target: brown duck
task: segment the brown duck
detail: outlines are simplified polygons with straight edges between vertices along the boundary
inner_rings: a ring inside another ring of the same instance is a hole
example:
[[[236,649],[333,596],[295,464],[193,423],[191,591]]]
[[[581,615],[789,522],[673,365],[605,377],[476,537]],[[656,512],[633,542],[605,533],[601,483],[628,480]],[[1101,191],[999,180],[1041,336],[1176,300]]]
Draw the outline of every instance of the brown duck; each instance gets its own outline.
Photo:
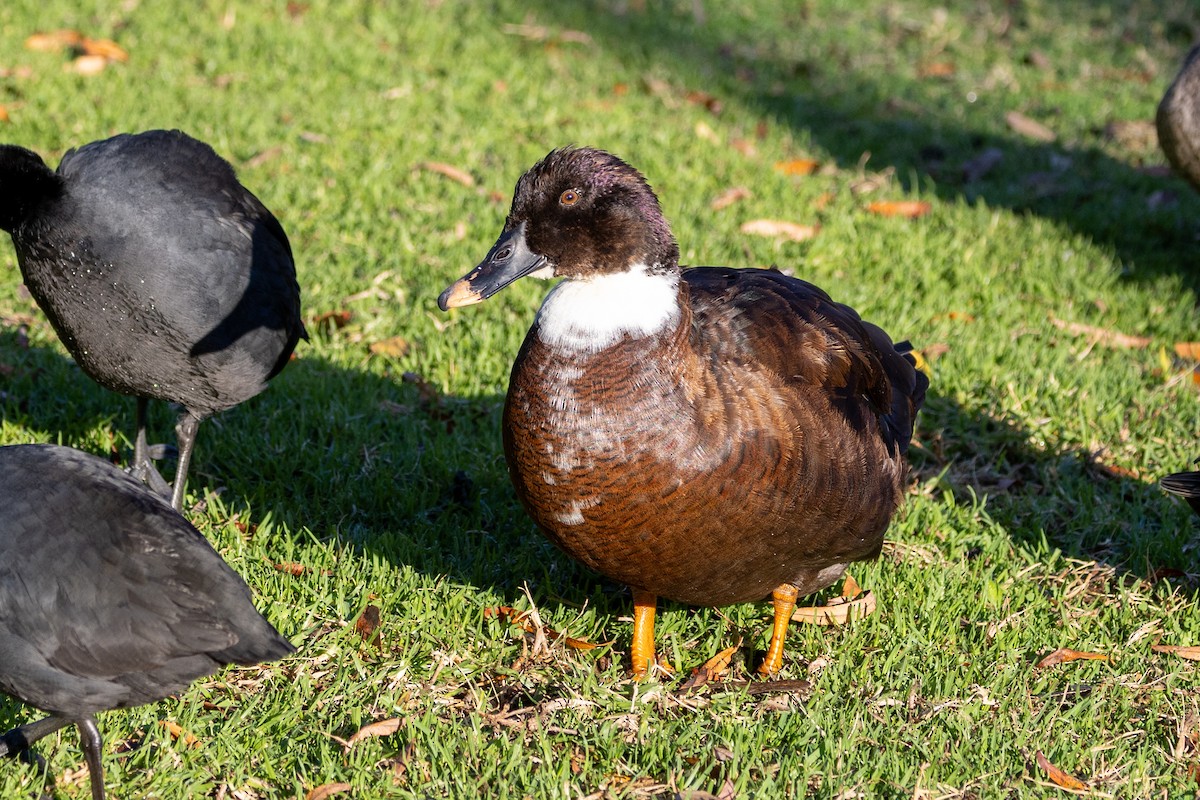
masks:
[[[914,366],[909,350],[813,285],[772,270],[679,266],[679,250],[655,195],[639,172],[610,153],[588,148],[554,150],[520,178],[502,234],[482,263],[440,295],[442,310],[480,302],[524,275],[566,278],[547,295],[513,367],[504,415],[504,450],[517,495],[538,526],[555,544],[589,567],[632,588],[635,609],[631,667],[640,678],[654,662],[653,625],[657,597],[708,607],[773,598],[776,623],[761,673],[780,669],[786,630],[797,599],[836,582],[851,561],[874,558],[902,497],[906,450],[928,381]]]

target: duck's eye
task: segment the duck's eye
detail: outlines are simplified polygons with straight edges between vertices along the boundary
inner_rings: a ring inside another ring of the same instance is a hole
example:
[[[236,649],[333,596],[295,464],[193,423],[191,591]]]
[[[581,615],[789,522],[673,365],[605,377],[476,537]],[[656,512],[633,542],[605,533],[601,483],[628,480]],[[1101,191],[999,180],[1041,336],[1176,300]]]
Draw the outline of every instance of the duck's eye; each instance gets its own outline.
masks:
[[[575,205],[579,201],[580,197],[577,191],[572,189],[570,189],[563,192],[560,196],[560,204],[567,206]]]

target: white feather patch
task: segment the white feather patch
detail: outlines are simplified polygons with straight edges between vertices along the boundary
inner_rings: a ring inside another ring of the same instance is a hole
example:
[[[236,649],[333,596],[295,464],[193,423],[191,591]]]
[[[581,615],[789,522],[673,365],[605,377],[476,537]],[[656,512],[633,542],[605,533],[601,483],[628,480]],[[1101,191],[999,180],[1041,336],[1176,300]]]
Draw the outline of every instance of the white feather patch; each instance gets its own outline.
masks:
[[[547,345],[576,351],[597,352],[615,343],[625,335],[640,337],[655,334],[674,324],[679,318],[677,274],[649,274],[645,265],[635,264],[629,271],[565,280],[550,291],[538,313],[539,338]]]

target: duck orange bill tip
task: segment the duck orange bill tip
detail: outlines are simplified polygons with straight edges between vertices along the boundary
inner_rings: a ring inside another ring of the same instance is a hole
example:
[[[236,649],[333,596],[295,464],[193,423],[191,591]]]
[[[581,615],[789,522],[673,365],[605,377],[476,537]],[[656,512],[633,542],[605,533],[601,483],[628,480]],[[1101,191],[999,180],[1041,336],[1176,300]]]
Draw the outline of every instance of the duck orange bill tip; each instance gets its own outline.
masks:
[[[476,304],[483,301],[484,297],[471,286],[470,282],[465,279],[460,279],[443,292],[439,300],[439,304],[443,310]]]

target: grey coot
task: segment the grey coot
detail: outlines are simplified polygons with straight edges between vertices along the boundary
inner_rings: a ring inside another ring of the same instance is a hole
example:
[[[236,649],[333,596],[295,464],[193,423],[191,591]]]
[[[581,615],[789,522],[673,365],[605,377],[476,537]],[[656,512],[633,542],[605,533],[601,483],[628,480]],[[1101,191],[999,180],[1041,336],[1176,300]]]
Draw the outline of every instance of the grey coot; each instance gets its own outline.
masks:
[[[55,172],[34,152],[14,145],[0,146],[0,228],[11,234],[25,284],[82,370],[108,389],[138,398],[134,466],[141,475],[161,486],[163,482],[149,464],[145,434],[147,401],[152,398],[178,403],[185,408],[176,427],[179,449],[172,505],[181,509],[185,482],[199,421],[257,395],[287,363],[299,339],[307,337],[300,315],[300,296],[292,253],[285,231],[268,209],[239,183],[231,166],[207,145],[178,131],[155,130],[97,141],[66,153]]]
[[[248,587],[186,519],[132,476],[101,459],[70,448],[48,445],[0,446],[0,655],[0,690],[51,715],[15,729],[0,737],[0,755],[21,755],[34,741],[69,724],[77,724],[90,774],[93,800],[104,798],[100,735],[94,717],[96,712],[153,703],[230,664],[248,665],[283,657],[295,650],[255,609]]]

